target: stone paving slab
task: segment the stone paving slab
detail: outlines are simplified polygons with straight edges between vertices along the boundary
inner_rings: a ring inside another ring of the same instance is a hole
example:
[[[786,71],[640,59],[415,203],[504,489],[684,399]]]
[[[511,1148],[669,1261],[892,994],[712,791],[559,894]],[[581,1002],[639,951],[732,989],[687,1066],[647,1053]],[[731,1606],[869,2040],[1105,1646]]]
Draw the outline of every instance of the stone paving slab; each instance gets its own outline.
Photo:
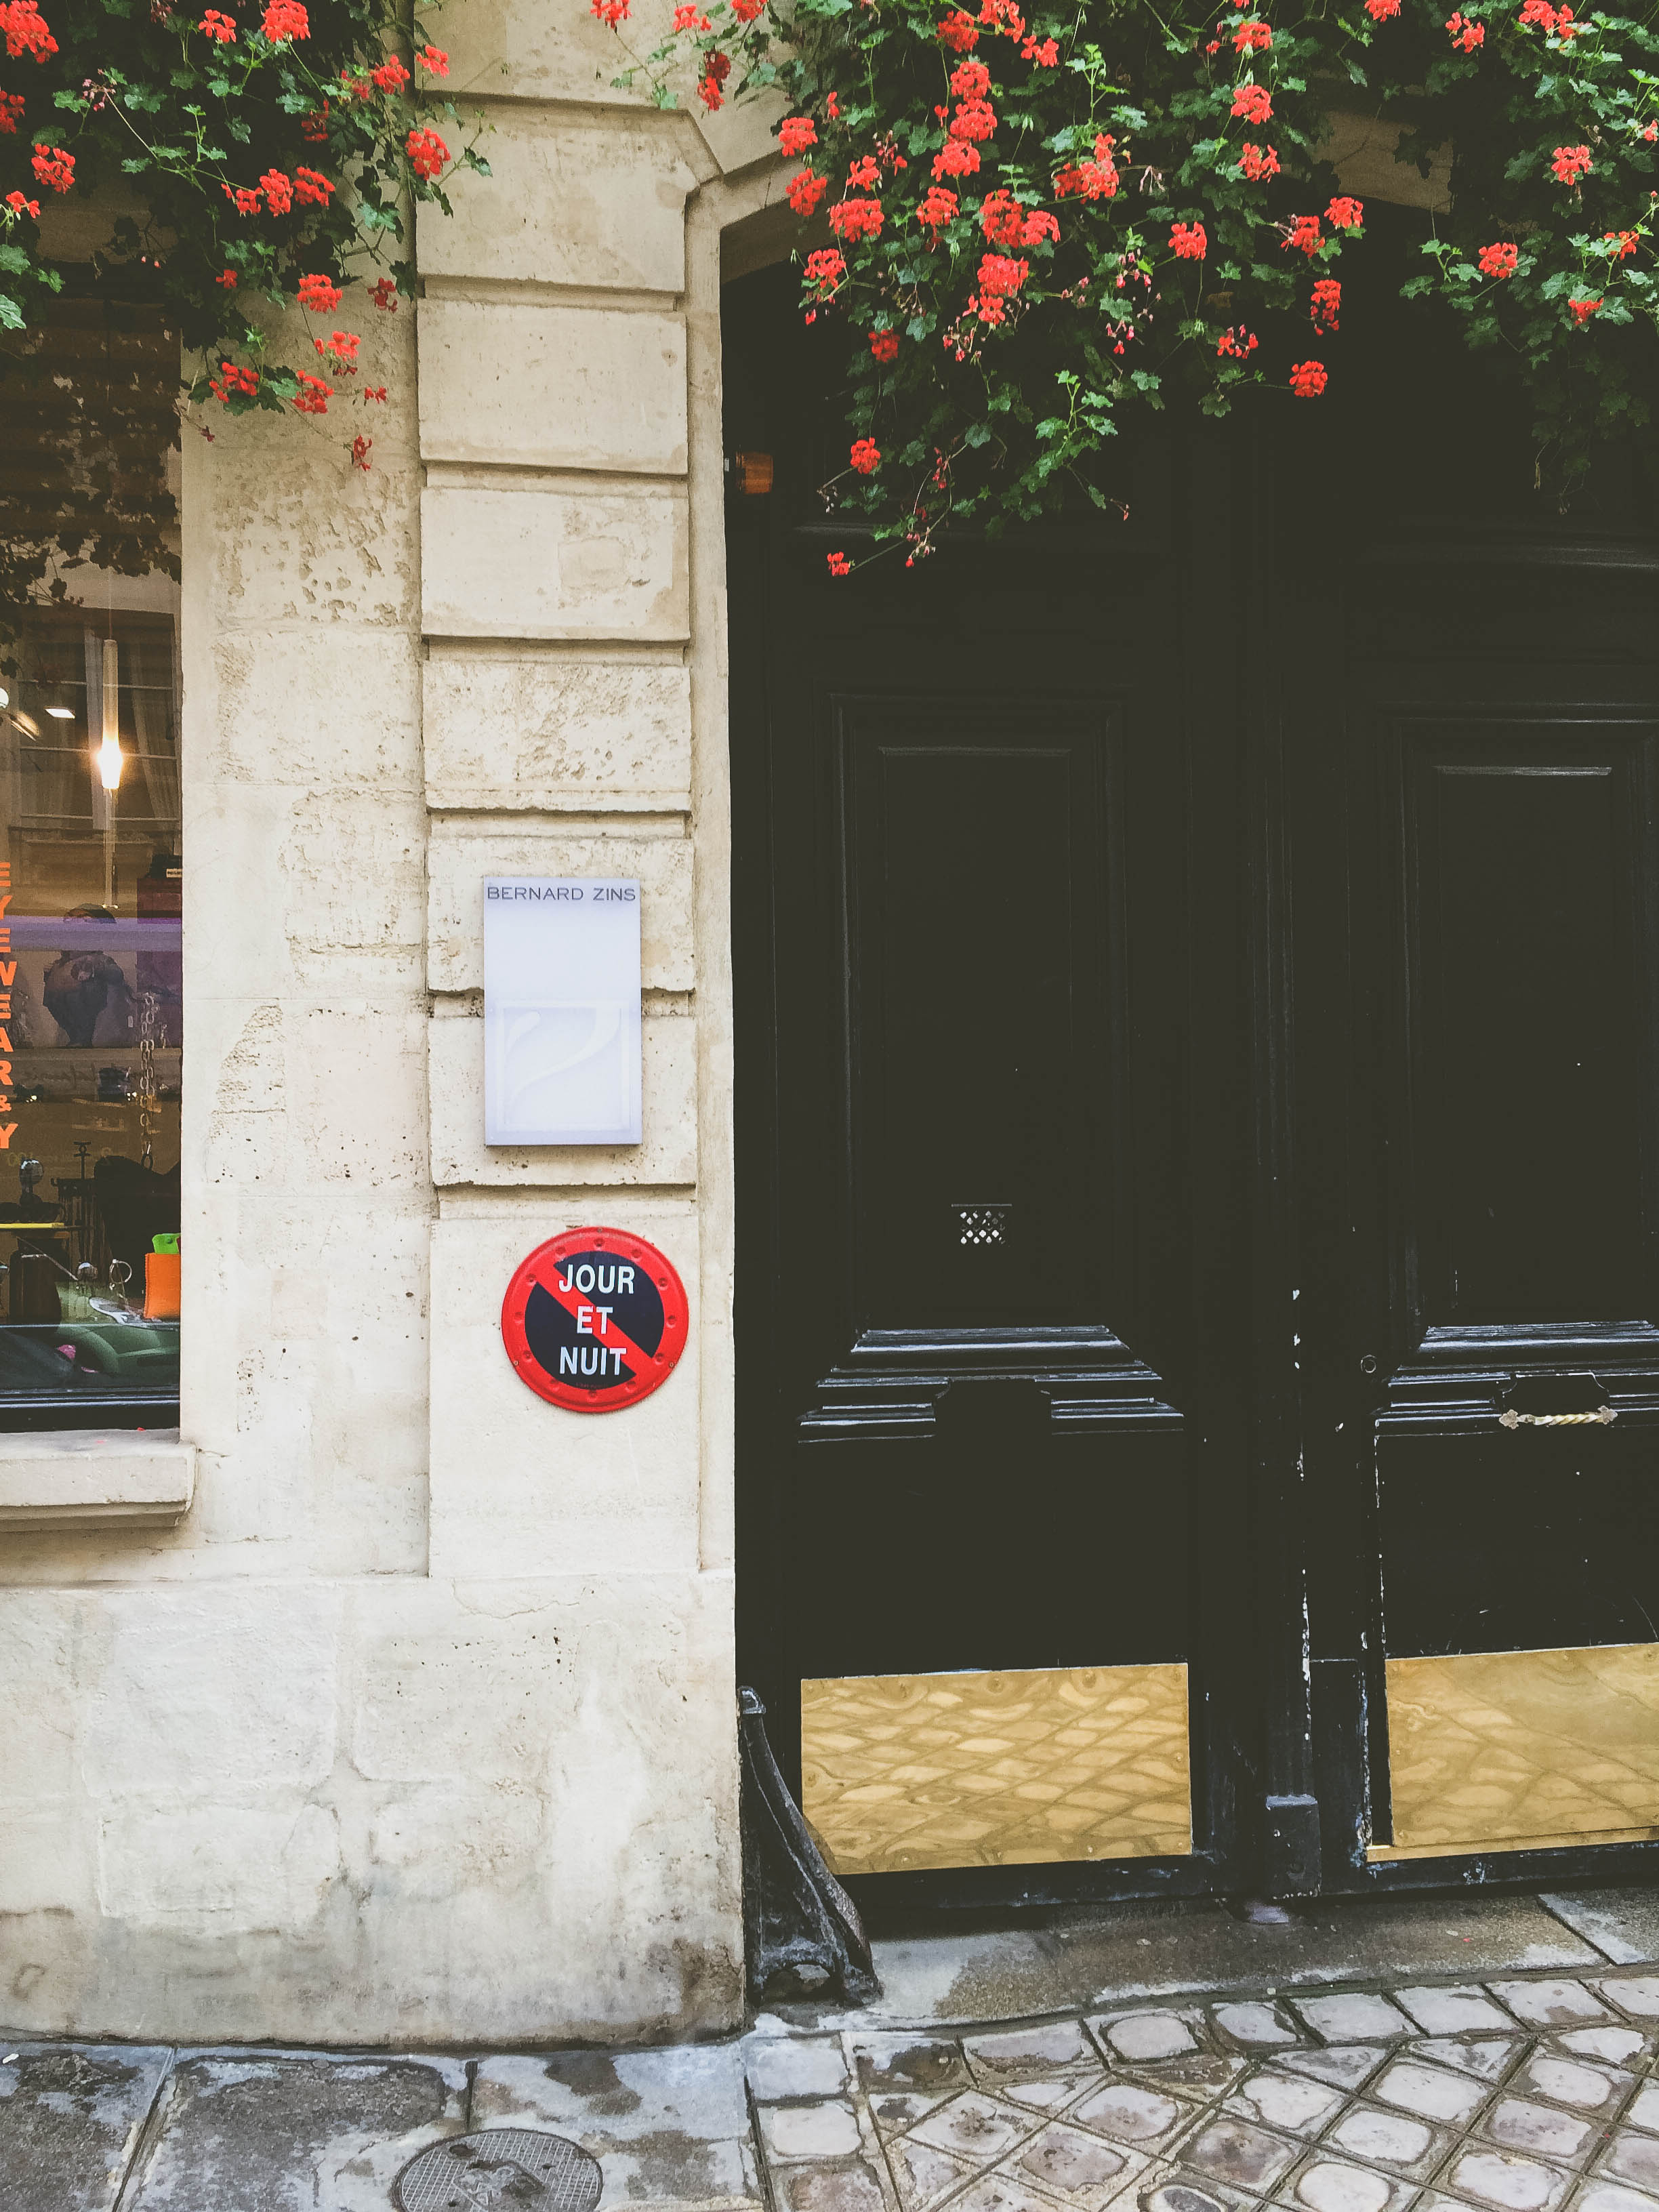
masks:
[[[576,2142],[599,2161],[604,2185],[597,2212],[620,2205],[658,2202],[758,2208],[761,2192],[745,2089],[744,2046],[732,2045],[680,2045],[629,2053],[591,2051],[483,2058],[473,2068],[471,2124],[476,2128],[507,2125],[548,2128]],[[814,2080],[822,2039],[808,2035],[805,2057],[772,2051],[770,2065],[786,2076],[799,2064]]]
[[[75,2045],[34,2043],[7,2043],[0,2066],[0,2212],[109,2212],[173,2057],[168,2049],[123,2045]]]
[[[1551,1912],[1619,1965],[1659,1960],[1659,1888],[1635,1889],[1627,1888],[1546,1893],[1540,1900]]]
[[[468,2081],[464,2063],[443,2058],[369,2057],[219,2051],[179,2054],[165,2082],[155,2120],[121,2209],[129,2212],[284,2212],[314,2207],[331,2212],[387,2212],[395,2175],[427,2144],[462,2131]]]

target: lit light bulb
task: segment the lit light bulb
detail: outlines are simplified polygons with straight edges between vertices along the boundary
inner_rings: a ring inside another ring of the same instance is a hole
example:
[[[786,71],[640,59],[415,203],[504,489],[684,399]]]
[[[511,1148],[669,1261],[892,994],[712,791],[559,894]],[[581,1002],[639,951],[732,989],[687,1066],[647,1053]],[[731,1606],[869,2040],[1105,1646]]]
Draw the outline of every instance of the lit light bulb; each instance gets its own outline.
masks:
[[[9,693],[3,686],[0,686],[0,709],[3,709],[9,706],[10,701]]]
[[[118,641],[110,637],[103,641],[102,701],[102,739],[97,753],[97,766],[102,788],[109,793],[119,789],[124,767],[118,732]]]

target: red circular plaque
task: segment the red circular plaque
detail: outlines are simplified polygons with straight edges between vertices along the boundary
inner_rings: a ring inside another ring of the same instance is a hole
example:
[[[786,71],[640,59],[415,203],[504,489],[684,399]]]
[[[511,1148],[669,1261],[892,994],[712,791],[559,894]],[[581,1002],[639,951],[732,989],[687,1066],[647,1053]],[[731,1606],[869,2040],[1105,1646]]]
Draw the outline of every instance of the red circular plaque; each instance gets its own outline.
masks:
[[[549,1402],[580,1413],[604,1413],[635,1404],[667,1380],[685,1346],[688,1312],[685,1290],[673,1266],[659,1249],[640,1238],[611,1228],[577,1228],[543,1243],[521,1261],[502,1301],[501,1329],[508,1355],[521,1380]]]

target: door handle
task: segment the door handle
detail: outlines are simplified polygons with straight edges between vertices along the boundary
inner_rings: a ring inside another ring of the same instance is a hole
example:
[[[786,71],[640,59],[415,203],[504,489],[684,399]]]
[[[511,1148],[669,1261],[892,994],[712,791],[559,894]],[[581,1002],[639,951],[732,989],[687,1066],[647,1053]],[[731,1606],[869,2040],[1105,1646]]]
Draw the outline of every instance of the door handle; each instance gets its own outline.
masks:
[[[1595,1410],[1541,1414],[1518,1412],[1512,1407],[1498,1415],[1498,1425],[1512,1431],[1522,1426],[1548,1427],[1583,1425],[1608,1425],[1618,1419],[1617,1411],[1606,1403]]]

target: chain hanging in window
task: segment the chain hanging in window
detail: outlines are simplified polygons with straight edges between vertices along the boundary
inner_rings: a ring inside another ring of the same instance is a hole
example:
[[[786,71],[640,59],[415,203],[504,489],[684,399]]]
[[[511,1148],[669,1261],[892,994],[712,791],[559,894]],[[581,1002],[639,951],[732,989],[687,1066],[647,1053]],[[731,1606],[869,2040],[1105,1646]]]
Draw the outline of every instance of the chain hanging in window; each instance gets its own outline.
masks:
[[[155,1043],[159,996],[154,990],[144,990],[140,999],[139,1066],[137,1087],[141,1164],[148,1169],[152,1167],[153,1143],[156,1116],[157,1089],[155,1066]]]

